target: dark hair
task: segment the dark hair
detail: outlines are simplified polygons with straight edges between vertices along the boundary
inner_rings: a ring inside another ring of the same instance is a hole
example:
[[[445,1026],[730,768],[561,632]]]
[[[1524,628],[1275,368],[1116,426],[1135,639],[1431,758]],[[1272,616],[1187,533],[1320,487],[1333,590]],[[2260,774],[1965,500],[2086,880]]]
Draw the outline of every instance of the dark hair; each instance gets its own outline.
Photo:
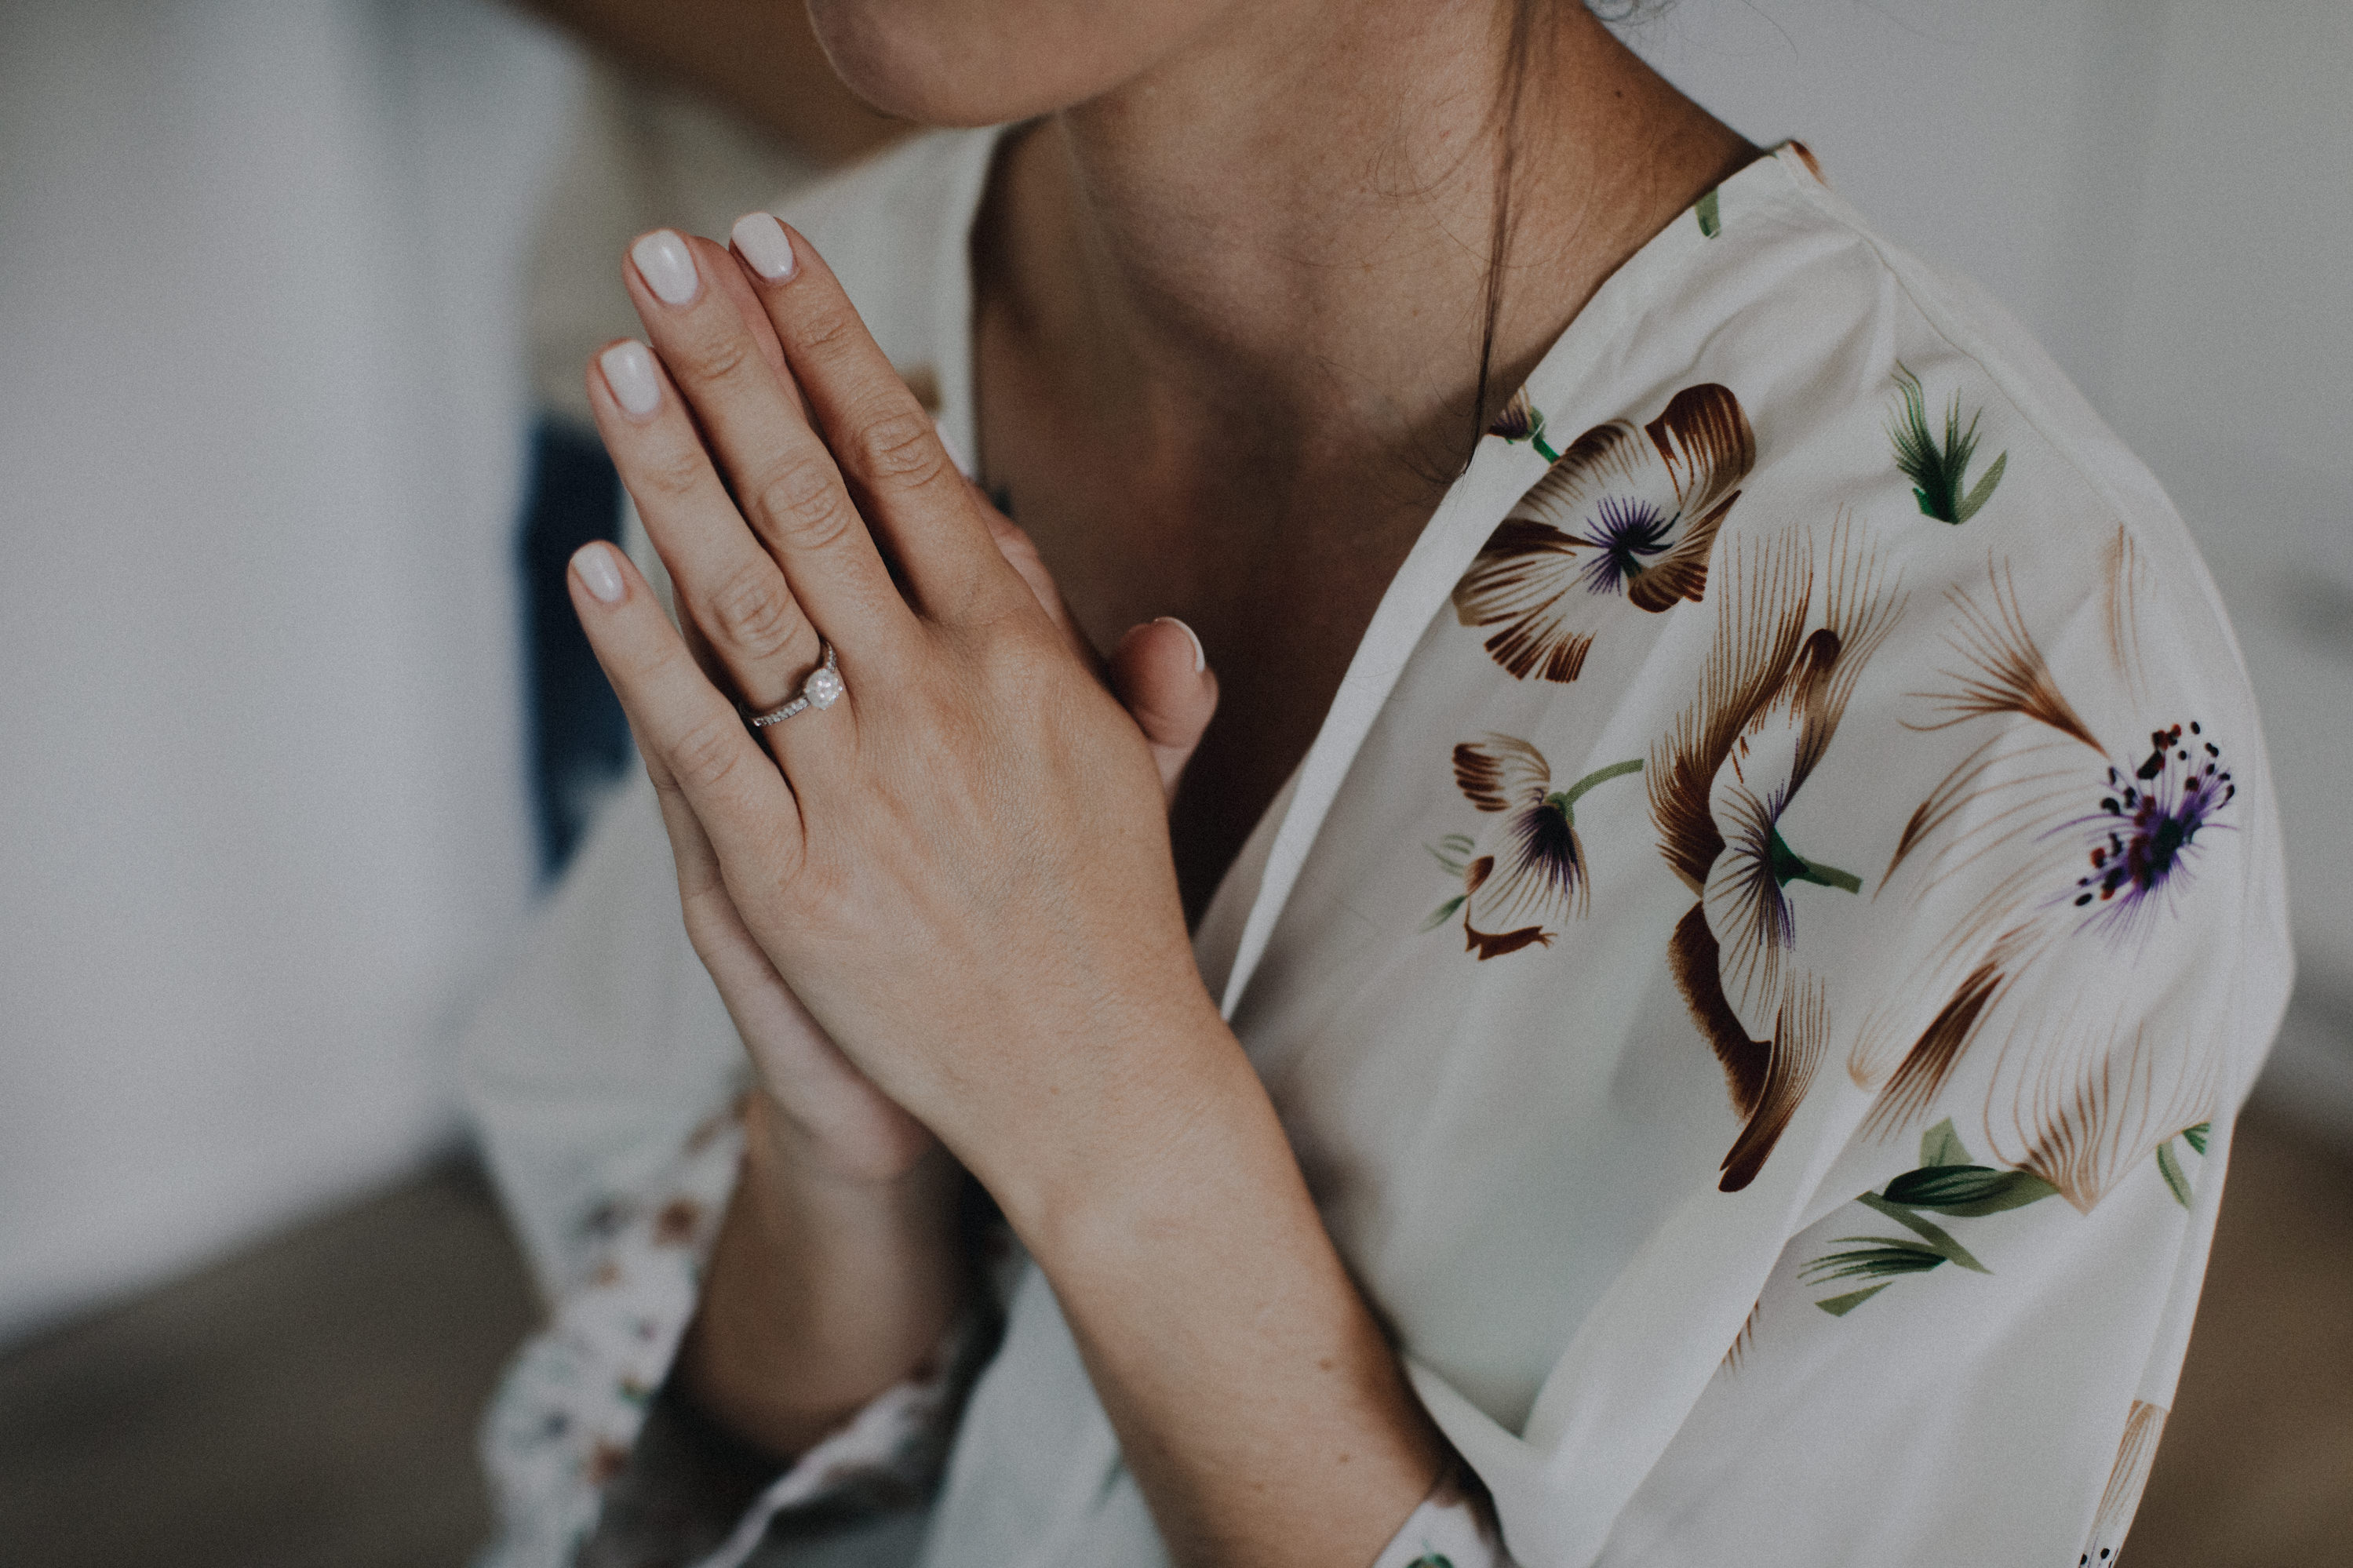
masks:
[[[1488,259],[1481,302],[1481,334],[1470,437],[1451,474],[1458,476],[1469,467],[1502,402],[1492,384],[1493,365],[1513,223],[1512,194],[1518,151],[1521,114],[1539,26],[1548,25],[1556,15],[1553,6],[1574,0],[1508,0],[1509,17],[1504,73],[1493,111],[1497,125],[1494,205],[1491,222]],[[1588,11],[1606,24],[1628,24],[1665,10],[1673,0],[1583,0]]]
[[[1470,437],[1456,471],[1466,470],[1489,426],[1495,401],[1492,383],[1493,354],[1503,300],[1504,282],[1513,224],[1512,191],[1518,148],[1522,103],[1525,89],[1538,9],[1548,0],[1509,0],[1510,13],[1504,72],[1493,114],[1500,123],[1497,138],[1494,197],[1481,308],[1481,335]]]

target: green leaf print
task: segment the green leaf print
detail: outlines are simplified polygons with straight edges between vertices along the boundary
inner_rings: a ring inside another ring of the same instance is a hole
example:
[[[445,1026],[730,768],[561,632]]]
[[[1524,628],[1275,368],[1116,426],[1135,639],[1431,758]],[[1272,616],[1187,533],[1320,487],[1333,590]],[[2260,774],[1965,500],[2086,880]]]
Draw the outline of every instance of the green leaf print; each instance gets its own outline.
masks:
[[[1711,189],[1699,199],[1695,208],[1695,214],[1700,229],[1704,237],[1713,238],[1722,231],[1719,189]]]
[[[1892,1201],[1879,1194],[1865,1193],[1856,1200],[1893,1219],[1919,1235],[1940,1258],[1974,1272],[1988,1273],[1991,1272],[1943,1228],[1910,1211],[1907,1206]],[[1865,1240],[1873,1238],[1842,1238],[1849,1240]]]
[[[1459,877],[1463,874],[1476,842],[1471,836],[1460,833],[1451,833],[1444,836],[1434,845],[1428,845],[1424,847],[1451,875]]]
[[[2186,1209],[2191,1206],[2192,1194],[2189,1179],[2173,1151],[2172,1141],[2168,1140],[2158,1147],[2156,1160],[2159,1171],[2177,1201]]]
[[[1909,1207],[1955,1215],[1972,1216],[2014,1209],[2053,1194],[2057,1188],[2029,1172],[2000,1170],[1968,1164],[1953,1164],[1913,1171],[1890,1181],[1885,1190],[1886,1200]]]
[[[1885,1282],[1863,1289],[1821,1300],[1816,1303],[1822,1310],[1835,1317],[1841,1317],[1889,1287]]]
[[[2174,1151],[2172,1139],[2168,1139],[2157,1149],[2156,1163],[2160,1173],[2178,1202],[2186,1209],[2191,1206],[2194,1194],[2190,1179],[2179,1157]],[[2211,1129],[2211,1122],[2200,1122],[2184,1130],[2176,1135],[2193,1151],[2202,1157],[2206,1153]]]
[[[1799,1277],[1810,1285],[1859,1278],[1883,1279],[1931,1271],[1947,1263],[1979,1274],[1992,1272],[1946,1229],[1925,1217],[1923,1211],[1951,1216],[1973,1217],[2021,1207],[2056,1194],[2057,1188],[2031,1173],[1976,1165],[1948,1117],[1923,1133],[1919,1168],[1893,1178],[1882,1192],[1862,1193],[1856,1201],[1910,1230],[1919,1240],[1881,1237],[1836,1237],[1836,1245],[1852,1249],[1827,1254],[1804,1267]],[[1886,1281],[1871,1288],[1817,1300],[1815,1305],[1832,1316],[1842,1317],[1887,1286]]]
[[[1409,1563],[1406,1568],[1453,1568],[1451,1559],[1441,1553],[1432,1551],[1428,1551]]]
[[[1952,1120],[1948,1117],[1923,1134],[1920,1159],[1921,1167],[1972,1164],[1972,1160],[1955,1131]]]
[[[1894,372],[1903,405],[1889,420],[1888,432],[1899,468],[1914,482],[1915,498],[1922,514],[1954,525],[1968,521],[1989,500],[2006,470],[2007,452],[1999,455],[1972,488],[1965,489],[1968,468],[1977,451],[1981,407],[1963,428],[1958,391],[1954,394],[1947,411],[1943,439],[1940,443],[1930,426],[1925,391],[1918,378],[1898,361]]]
[[[1419,932],[1426,933],[1447,922],[1467,900],[1468,894],[1459,894],[1441,904],[1428,916],[1418,928]]]
[[[1853,1250],[1829,1253],[1806,1266],[1802,1276],[1811,1283],[1858,1278],[1869,1279],[1924,1272],[1938,1268],[1948,1259],[1935,1249],[1894,1238],[1869,1237],[1837,1237],[1839,1245],[1853,1247]]]

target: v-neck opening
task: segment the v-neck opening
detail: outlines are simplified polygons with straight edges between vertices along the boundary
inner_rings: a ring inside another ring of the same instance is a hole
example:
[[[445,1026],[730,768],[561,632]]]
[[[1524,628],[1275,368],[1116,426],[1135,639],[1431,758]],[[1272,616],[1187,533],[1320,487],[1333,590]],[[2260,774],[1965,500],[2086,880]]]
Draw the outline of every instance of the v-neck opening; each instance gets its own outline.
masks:
[[[1550,465],[1529,446],[1482,438],[1467,468],[1449,486],[1382,593],[1305,752],[1260,814],[1205,905],[1195,933],[1196,955],[1228,1021],[1232,1020],[1330,808],[1413,648],[1493,529]],[[1540,358],[1520,388],[1543,405],[1575,384],[1574,367],[1589,364],[1686,258],[1715,238],[1737,213],[1758,204],[1767,182],[1806,178],[1804,150],[1788,142],[1746,164],[1671,220],[1606,279]],[[939,420],[952,452],[968,453],[976,479],[980,470],[974,240],[1002,151],[1026,121],[980,131],[951,185],[955,243],[939,247],[933,283],[941,395]],[[1231,929],[1236,900],[1245,900],[1238,931]],[[1251,875],[1258,885],[1245,892],[1241,879]]]

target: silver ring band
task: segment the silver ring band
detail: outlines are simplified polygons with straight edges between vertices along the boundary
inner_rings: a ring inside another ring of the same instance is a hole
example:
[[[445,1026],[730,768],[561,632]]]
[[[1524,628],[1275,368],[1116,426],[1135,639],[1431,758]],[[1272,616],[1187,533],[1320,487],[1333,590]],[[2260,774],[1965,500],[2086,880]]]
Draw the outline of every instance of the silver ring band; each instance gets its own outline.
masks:
[[[805,679],[800,693],[780,706],[758,714],[746,713],[747,721],[755,729],[780,722],[811,707],[821,710],[833,706],[847,691],[839,672],[835,650],[829,641],[825,643],[822,664]]]

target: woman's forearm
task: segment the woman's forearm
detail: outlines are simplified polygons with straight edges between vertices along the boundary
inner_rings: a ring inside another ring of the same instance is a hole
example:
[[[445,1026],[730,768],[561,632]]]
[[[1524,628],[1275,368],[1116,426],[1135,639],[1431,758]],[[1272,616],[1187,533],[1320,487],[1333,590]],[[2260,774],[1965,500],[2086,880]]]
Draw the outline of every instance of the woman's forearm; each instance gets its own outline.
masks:
[[[956,1224],[961,1170],[936,1148],[906,1174],[889,1181],[848,1180],[817,1171],[797,1155],[790,1123],[756,1090],[747,1102],[745,1162],[707,1270],[700,1310],[681,1349],[679,1373],[694,1402],[729,1428],[779,1460],[795,1458],[873,1396],[910,1375],[936,1348],[965,1300],[970,1273]]]
[[[1008,1215],[1051,1281],[1124,1452],[1176,1561],[1190,1567],[1268,1563],[1360,1566],[1373,1562],[1430,1489],[1444,1463],[1447,1448],[1408,1383],[1397,1356],[1334,1248],[1269,1100],[1239,1047],[1219,1026],[1220,1041],[1181,1054],[1205,1068],[1137,1109],[1150,1125],[1073,1137],[1070,1174],[1012,1182]],[[1124,1151],[1116,1161],[1095,1158],[1113,1145]]]

